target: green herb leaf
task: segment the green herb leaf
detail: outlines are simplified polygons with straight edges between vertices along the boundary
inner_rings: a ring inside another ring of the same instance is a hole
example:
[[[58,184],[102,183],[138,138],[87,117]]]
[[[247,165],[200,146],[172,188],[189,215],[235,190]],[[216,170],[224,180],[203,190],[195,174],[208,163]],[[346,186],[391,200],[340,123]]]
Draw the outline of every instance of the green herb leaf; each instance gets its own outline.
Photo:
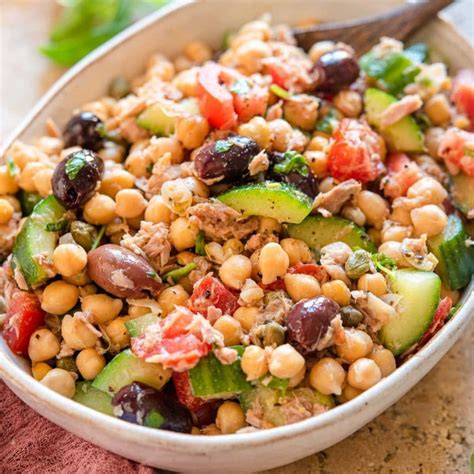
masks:
[[[338,124],[338,121],[336,117],[336,113],[334,109],[330,109],[328,113],[316,123],[315,130],[322,132],[328,135],[332,135],[334,131]]]
[[[158,275],[155,271],[148,271],[150,272],[146,272],[146,275],[150,278],[155,279],[159,276]]]
[[[205,248],[205,239],[204,234],[203,232],[199,232],[197,237],[196,240],[195,248],[195,252],[197,255],[204,256],[206,255]]]
[[[250,91],[250,87],[248,81],[244,79],[240,79],[234,83],[230,88],[230,91],[242,96],[247,95]]]
[[[230,150],[231,148],[234,144],[232,140],[230,139],[226,139],[228,140],[218,140],[215,144],[214,148],[217,153],[224,153]]]
[[[69,223],[70,222],[66,219],[62,219],[54,223],[47,223],[45,227],[47,232],[57,232],[62,231],[66,229]]]
[[[468,156],[474,157],[474,149],[472,149],[465,147],[464,150],[464,154]]]
[[[281,87],[276,84],[272,84],[269,89],[278,97],[284,100],[287,100],[291,98],[291,94],[288,91]]]
[[[16,165],[13,159],[9,155],[6,159],[6,161],[8,173],[11,177],[15,177],[19,173],[19,169]]]
[[[196,263],[195,262],[191,262],[185,266],[170,271],[161,276],[162,277],[164,281],[168,281],[170,279],[175,283],[176,283],[182,278],[186,276],[197,267]]]
[[[295,151],[287,151],[284,155],[284,160],[273,167],[274,172],[281,174],[288,174],[294,171],[298,173],[303,176],[307,177],[309,173],[309,169],[303,156],[299,153]]]
[[[394,269],[396,268],[396,261],[382,253],[374,253],[376,254],[372,254],[372,260],[375,264],[376,268],[384,272],[389,273]]]
[[[87,163],[92,162],[92,158],[89,154],[76,153],[73,157],[68,159],[65,166],[65,171],[68,178],[72,181],[74,181],[79,173],[82,169]]]
[[[289,381],[287,378],[283,379],[282,378],[272,377],[271,381],[267,384],[267,387],[280,391],[282,396],[284,397],[288,388],[288,385]]]

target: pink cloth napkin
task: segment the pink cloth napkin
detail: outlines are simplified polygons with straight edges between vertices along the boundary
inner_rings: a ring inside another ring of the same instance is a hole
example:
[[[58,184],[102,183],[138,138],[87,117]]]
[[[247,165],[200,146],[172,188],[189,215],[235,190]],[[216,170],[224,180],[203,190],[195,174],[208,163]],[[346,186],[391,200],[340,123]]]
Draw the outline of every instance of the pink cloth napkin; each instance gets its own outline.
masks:
[[[152,468],[138,464],[104,450],[89,443],[64,430],[45,419],[31,409],[12,393],[4,383],[0,381],[0,473],[11,474],[54,474],[58,473],[101,474],[152,474],[156,471]]]

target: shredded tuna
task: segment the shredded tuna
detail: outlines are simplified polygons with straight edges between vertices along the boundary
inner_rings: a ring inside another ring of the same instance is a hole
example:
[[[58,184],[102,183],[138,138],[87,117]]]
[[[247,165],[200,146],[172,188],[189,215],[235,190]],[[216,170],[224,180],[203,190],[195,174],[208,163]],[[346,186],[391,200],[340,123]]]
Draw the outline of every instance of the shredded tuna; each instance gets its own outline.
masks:
[[[193,285],[200,280],[210,272],[212,268],[212,264],[204,257],[197,257],[192,261],[196,264],[196,268],[188,275],[189,282]]]
[[[223,347],[221,348],[216,348],[213,352],[217,359],[224,365],[229,365],[233,363],[237,360],[238,356],[238,354],[236,350],[232,348],[227,347]]]
[[[291,301],[286,296],[286,294],[282,291],[278,291],[270,294],[270,301],[267,301],[264,309],[260,311],[257,317],[257,322],[261,323],[270,321],[274,321],[279,323],[283,323],[287,316],[293,305]]]
[[[354,179],[350,179],[339,184],[326,193],[319,193],[314,202],[313,206],[313,210],[319,210],[324,209],[332,215],[339,213],[344,204],[353,199],[361,190],[361,183]]]
[[[150,312],[156,315],[160,315],[162,312],[162,310],[158,302],[152,299],[147,298],[137,299],[129,298],[126,300],[127,304],[135,306],[140,307],[146,308],[150,310]]]
[[[382,129],[390,126],[407,116],[416,111],[422,107],[423,103],[419,95],[415,94],[413,95],[408,95],[404,97],[400,100],[392,104],[381,114],[380,121],[380,126]]]
[[[350,293],[355,302],[355,306],[364,314],[364,324],[371,329],[374,333],[381,329],[382,327],[396,317],[396,312],[394,308],[381,299],[369,292],[357,290]]]
[[[264,296],[264,290],[253,280],[249,278],[245,282],[241,290],[238,302],[240,306],[258,306],[261,302]]]
[[[210,324],[214,324],[223,314],[222,310],[221,309],[214,306],[215,305],[210,305],[207,309],[207,313],[206,317]]]
[[[9,221],[8,223],[0,225],[0,261],[8,255],[9,255],[13,247],[14,242],[15,238],[19,231],[20,219],[20,213],[15,213]]]
[[[223,241],[234,238],[241,240],[258,229],[258,218],[253,216],[245,218],[237,211],[221,203],[215,202],[206,202],[197,204],[189,208],[187,212],[190,221],[206,234],[210,239]]]
[[[268,234],[258,233],[251,236],[247,241],[245,245],[245,251],[253,252],[261,248],[268,243],[274,242],[278,243],[279,239],[277,235],[273,234]]]
[[[415,156],[415,161],[422,172],[424,174],[432,177],[441,183],[446,185],[448,182],[448,175],[441,167],[431,156],[425,154],[421,155]]]
[[[423,271],[432,271],[438,263],[437,258],[430,252],[428,250],[426,243],[426,235],[424,235],[420,238],[416,239],[406,238],[402,241],[401,251],[404,260],[408,265]]]
[[[248,166],[249,171],[251,176],[253,176],[268,169],[270,163],[267,155],[265,151],[266,150],[262,150],[252,159]]]

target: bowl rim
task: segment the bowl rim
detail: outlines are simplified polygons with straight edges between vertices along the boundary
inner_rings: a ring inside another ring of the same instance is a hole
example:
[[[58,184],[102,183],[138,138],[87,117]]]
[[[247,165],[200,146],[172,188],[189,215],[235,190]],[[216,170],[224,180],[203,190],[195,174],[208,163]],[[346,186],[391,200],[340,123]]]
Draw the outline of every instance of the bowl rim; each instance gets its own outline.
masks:
[[[100,429],[115,434],[119,431],[121,439],[133,441],[140,439],[143,443],[163,447],[172,446],[176,449],[185,449],[195,454],[207,453],[210,447],[228,450],[246,446],[250,443],[255,447],[319,430],[347,419],[351,415],[363,411],[365,407],[392,388],[403,383],[408,373],[417,371],[431,358],[439,352],[443,355],[454,343],[463,328],[468,322],[469,316],[474,313],[474,281],[470,282],[464,293],[462,305],[446,326],[423,348],[388,377],[354,399],[311,418],[292,424],[254,432],[206,437],[153,429],[125,422],[92,409],[60,395],[44,386],[21,368],[0,348],[0,374],[8,384],[45,405],[53,405],[57,416],[74,418],[79,422],[100,425]],[[178,0],[139,21],[97,49],[70,69],[47,91],[21,123],[0,146],[0,158],[13,142],[36,118],[46,105],[68,85],[79,74],[113,50],[130,40],[140,31],[149,27],[162,18],[173,14],[198,0]],[[466,39],[457,31],[453,24],[441,17],[436,20],[467,43]]]

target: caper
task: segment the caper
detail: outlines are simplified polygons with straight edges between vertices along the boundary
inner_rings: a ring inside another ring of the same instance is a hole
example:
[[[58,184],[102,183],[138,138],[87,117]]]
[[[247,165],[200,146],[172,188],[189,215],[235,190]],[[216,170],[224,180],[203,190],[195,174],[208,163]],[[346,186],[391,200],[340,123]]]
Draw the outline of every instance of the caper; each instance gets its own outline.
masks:
[[[117,77],[111,81],[108,92],[110,96],[116,99],[120,99],[128,95],[130,91],[130,84],[128,80],[122,77]]]
[[[352,279],[356,279],[369,271],[370,269],[371,258],[369,253],[364,250],[357,250],[350,255],[346,262],[345,266],[345,270],[348,277]]]
[[[341,308],[340,312],[342,321],[344,326],[349,327],[356,327],[362,322],[363,318],[363,314],[358,310],[350,306],[346,306]]]
[[[56,367],[59,368],[72,372],[78,373],[78,371],[76,363],[74,358],[72,357],[62,357],[64,358],[57,359],[56,362]]]
[[[254,335],[262,347],[272,346],[276,347],[285,343],[285,328],[276,322],[272,321],[265,324],[258,325],[255,330]]]
[[[88,251],[92,248],[93,243],[97,237],[97,232],[94,226],[81,221],[73,221],[71,224],[70,231],[75,242]]]

